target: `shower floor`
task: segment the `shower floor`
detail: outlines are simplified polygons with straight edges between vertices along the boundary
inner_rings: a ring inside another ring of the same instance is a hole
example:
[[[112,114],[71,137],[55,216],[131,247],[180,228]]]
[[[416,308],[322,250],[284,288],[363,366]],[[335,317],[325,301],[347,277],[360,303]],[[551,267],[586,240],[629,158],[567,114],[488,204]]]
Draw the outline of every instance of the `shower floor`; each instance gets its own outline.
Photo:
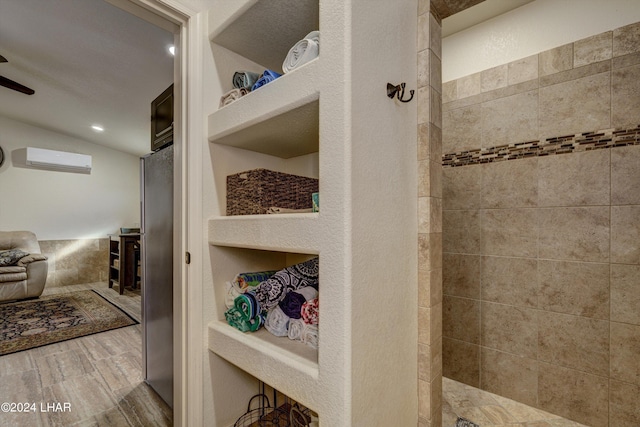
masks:
[[[586,427],[586,426],[497,395],[467,385],[447,378],[443,378],[443,427],[455,427],[458,416],[472,421],[482,427],[490,426],[519,427]]]

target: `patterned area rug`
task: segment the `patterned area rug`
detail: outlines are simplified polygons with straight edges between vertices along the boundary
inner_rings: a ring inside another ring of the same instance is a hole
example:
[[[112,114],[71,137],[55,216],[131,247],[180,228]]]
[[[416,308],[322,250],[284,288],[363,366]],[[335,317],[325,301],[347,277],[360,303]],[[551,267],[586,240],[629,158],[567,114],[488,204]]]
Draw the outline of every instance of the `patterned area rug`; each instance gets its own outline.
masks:
[[[479,427],[479,425],[474,423],[471,421],[461,417],[458,417],[455,427]]]
[[[81,291],[40,297],[39,299],[0,304],[0,355],[4,355],[63,341],[136,324],[139,323],[94,291]]]

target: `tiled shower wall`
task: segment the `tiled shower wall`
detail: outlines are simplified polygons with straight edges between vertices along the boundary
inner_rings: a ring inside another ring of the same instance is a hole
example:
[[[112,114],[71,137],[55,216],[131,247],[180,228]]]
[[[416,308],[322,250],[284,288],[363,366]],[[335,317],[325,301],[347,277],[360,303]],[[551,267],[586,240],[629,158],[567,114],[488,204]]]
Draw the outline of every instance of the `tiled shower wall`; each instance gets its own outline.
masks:
[[[418,126],[417,157],[418,179],[418,296],[418,427],[440,427],[442,423],[442,222],[442,196],[441,177],[442,169],[440,163],[442,153],[441,46],[441,25],[431,10],[431,2],[427,0],[419,0],[418,5],[417,64],[417,102]]]
[[[39,241],[42,253],[48,257],[48,270],[46,287],[54,287],[97,282],[106,282],[108,278],[109,252],[109,238],[99,239],[55,240],[43,240]]]
[[[640,23],[595,36],[443,84],[443,159],[462,159],[458,167],[443,166],[443,375],[591,426],[636,426],[640,417],[640,245],[640,67]],[[600,143],[581,144],[590,131]],[[551,144],[563,148],[547,152],[539,147]],[[514,155],[491,155],[503,151]]]

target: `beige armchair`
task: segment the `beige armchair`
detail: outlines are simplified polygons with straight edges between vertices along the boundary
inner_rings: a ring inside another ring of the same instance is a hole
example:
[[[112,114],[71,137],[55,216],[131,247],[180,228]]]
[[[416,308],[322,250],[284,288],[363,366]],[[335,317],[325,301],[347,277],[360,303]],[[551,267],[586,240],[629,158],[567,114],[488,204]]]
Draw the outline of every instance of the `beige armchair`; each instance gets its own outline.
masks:
[[[5,301],[29,298],[38,297],[42,294],[46,281],[48,269],[47,257],[41,254],[40,247],[35,234],[29,231],[0,231],[0,252],[15,249],[20,250],[28,254],[10,265],[0,266],[0,301]]]

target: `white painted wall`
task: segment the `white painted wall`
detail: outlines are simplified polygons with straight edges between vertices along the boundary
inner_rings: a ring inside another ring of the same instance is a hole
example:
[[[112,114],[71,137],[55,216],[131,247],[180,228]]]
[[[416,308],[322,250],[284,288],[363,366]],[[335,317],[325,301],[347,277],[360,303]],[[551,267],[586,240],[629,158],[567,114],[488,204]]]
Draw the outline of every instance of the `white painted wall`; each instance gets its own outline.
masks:
[[[640,2],[636,0],[537,0],[519,8],[445,38],[442,44],[442,64],[443,82],[450,81],[591,36],[640,21]]]
[[[42,240],[76,239],[105,237],[109,233],[117,232],[119,227],[136,225],[140,222],[139,171],[139,157],[111,149],[0,116],[0,144],[5,154],[5,162],[0,168],[0,230],[31,230]],[[92,174],[84,174],[33,169],[19,166],[20,162],[16,160],[25,147],[34,147],[92,155]]]

